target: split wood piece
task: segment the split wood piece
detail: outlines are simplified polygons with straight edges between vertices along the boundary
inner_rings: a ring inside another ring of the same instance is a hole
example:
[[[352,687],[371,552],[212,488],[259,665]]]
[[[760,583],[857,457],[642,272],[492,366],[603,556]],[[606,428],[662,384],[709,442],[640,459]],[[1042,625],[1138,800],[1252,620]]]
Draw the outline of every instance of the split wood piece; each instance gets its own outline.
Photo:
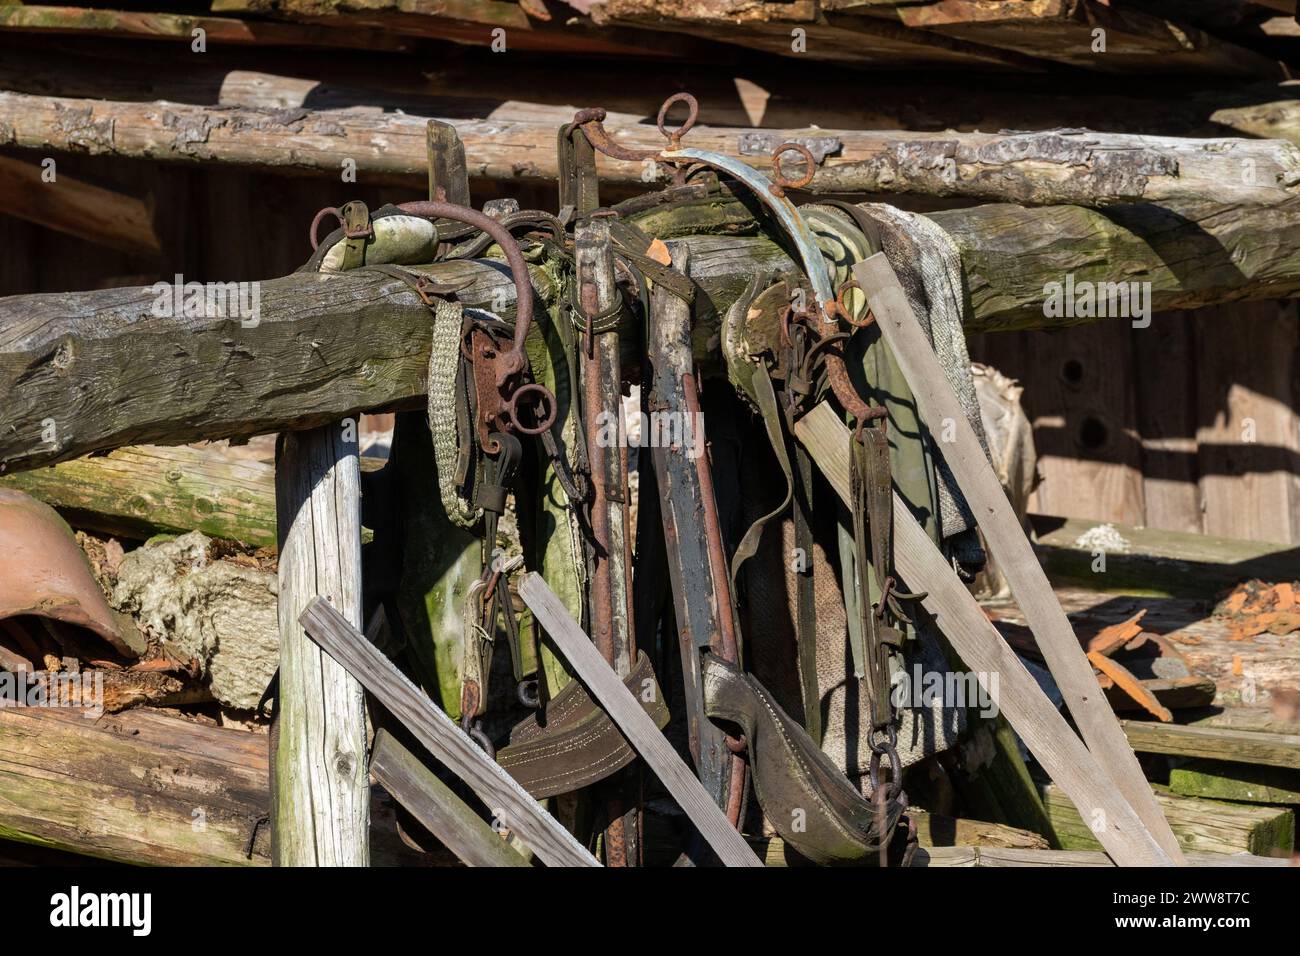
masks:
[[[1184,850],[1220,854],[1248,853],[1262,856],[1279,854],[1289,857],[1294,846],[1295,814],[1290,808],[1227,803],[1167,793],[1161,788],[1156,793],[1157,802]],[[1061,848],[1069,850],[1094,850],[1099,848],[1088,822],[1056,786],[1046,785],[1043,794],[1046,807]]]
[[[161,244],[153,223],[153,212],[149,201],[91,184],[54,170],[56,178],[48,182],[44,177],[45,167],[11,157],[0,157],[0,206],[4,213],[104,246],[152,258],[160,253]]]
[[[360,626],[362,613],[360,479],[357,442],[346,440],[343,424],[281,435],[276,462],[276,507],[279,527],[278,608],[280,638],[277,737],[273,744],[273,856],[277,865],[369,866],[369,783],[365,763],[367,731],[362,686],[305,635],[298,618],[309,602],[327,599],[352,626]]]
[[[997,705],[1036,760],[1089,817],[1103,823],[1099,839],[1118,864],[1135,866],[1169,865],[1172,861],[1109,780],[1104,771],[987,618],[949,563],[895,492],[893,499],[896,567],[907,589],[927,594],[921,601],[966,667],[977,674],[998,674]],[[794,432],[845,504],[850,504],[849,447],[851,432],[828,403],[820,403],[795,423]]]
[[[1276,733],[1228,728],[1154,723],[1124,719],[1121,724],[1131,746],[1139,752],[1214,759],[1241,763],[1300,769],[1300,734]]]
[[[1189,138],[1061,129],[1005,133],[699,126],[690,130],[689,145],[731,156],[770,173],[774,146],[787,141],[813,141],[825,155],[806,189],[813,194],[905,194],[1034,205],[1199,202],[1274,206],[1300,194],[1300,147],[1283,140],[1244,138]],[[84,97],[55,97],[0,91],[0,127],[9,131],[9,143],[25,149],[70,150],[164,161],[218,163],[336,172],[345,160],[355,161],[358,171],[383,181],[405,183],[426,178],[427,118],[405,112],[377,113],[367,110],[287,110],[235,105],[215,107],[173,102],[126,102]],[[538,108],[527,118],[434,118],[460,136],[475,177],[516,183],[523,169],[534,180],[556,180],[555,129],[572,118],[572,111]],[[666,143],[654,124],[631,122],[618,129],[619,144],[632,150],[662,150]],[[644,163],[599,156],[601,181],[644,186]]]
[[[931,435],[954,435],[941,451],[969,504],[987,544],[1014,593],[1081,734],[1102,769],[1172,861],[1183,862],[1178,843],[1158,807],[1140,767],[1098,685],[1077,638],[1061,608],[1000,483],[906,297],[898,279],[882,252],[854,266],[853,274],[867,298],[876,322],[917,399],[919,412]],[[924,590],[925,581],[915,585]]]
[[[385,730],[381,729],[376,733],[370,764],[371,773],[412,815],[469,867],[528,867],[528,862],[414,755]]]
[[[587,454],[591,473],[591,525],[594,549],[589,587],[592,639],[604,659],[622,679],[630,674],[637,655],[633,621],[627,450],[622,415],[622,383],[619,330],[615,327],[606,331],[581,335],[580,378],[584,426],[588,444]],[[607,218],[594,218],[580,221],[575,230],[575,278],[579,303],[584,313],[597,317],[620,302]],[[636,866],[641,857],[641,818],[639,772],[634,765],[598,790],[605,798],[609,823],[604,832],[605,860],[610,866]]]
[[[556,595],[535,572],[522,575],[518,589],[520,595],[564,655],[594,699],[598,701],[634,748],[657,775],[725,865],[743,867],[762,867],[761,862],[634,697],[602,657]]]
[[[314,599],[301,614],[300,621],[312,640],[355,678],[439,760],[470,786],[485,804],[549,866],[600,866],[599,862],[500,766],[486,756],[480,747],[364,637],[358,629],[321,598]]]
[[[692,306],[656,285],[651,287],[647,353],[652,373],[651,387],[644,396],[649,427],[660,433],[641,437],[650,447],[659,502],[685,692],[688,743],[701,783],[736,826],[740,823],[746,764],[728,749],[722,730],[705,716],[701,654],[711,650],[724,660],[738,663],[739,649],[729,574],[724,555],[709,542],[722,540],[705,443],[703,416],[699,413],[695,370],[691,349]],[[671,263],[681,272],[694,271],[688,247],[675,241],[667,248]]]
[[[1140,622],[1147,612],[1145,608],[1140,610],[1130,618],[1118,624],[1107,626],[1087,641],[1086,650],[1089,654],[1096,653],[1103,656],[1109,657],[1142,632]]]
[[[1149,688],[1123,665],[1099,652],[1089,651],[1086,655],[1088,661],[1106,678],[1159,720],[1168,723],[1173,721],[1173,716],[1169,709],[1162,705]]]

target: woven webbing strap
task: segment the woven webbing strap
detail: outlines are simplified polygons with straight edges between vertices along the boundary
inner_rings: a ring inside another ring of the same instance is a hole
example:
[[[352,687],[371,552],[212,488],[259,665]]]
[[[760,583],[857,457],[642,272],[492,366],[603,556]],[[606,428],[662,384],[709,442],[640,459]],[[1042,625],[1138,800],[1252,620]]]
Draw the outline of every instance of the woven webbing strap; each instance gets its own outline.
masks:
[[[448,518],[460,527],[473,529],[482,518],[482,509],[474,507],[458,493],[456,478],[459,449],[462,441],[472,441],[472,435],[459,436],[456,394],[463,313],[461,303],[440,299],[434,305],[434,325],[428,373],[428,397],[427,414],[432,437],[440,496]]]

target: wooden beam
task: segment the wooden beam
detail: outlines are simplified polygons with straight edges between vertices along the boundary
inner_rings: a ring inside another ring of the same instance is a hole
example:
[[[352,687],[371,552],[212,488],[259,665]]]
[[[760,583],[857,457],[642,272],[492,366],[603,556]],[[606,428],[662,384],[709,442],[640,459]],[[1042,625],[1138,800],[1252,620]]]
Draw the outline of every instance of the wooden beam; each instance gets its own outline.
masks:
[[[216,452],[194,447],[130,446],[103,455],[75,459],[49,468],[35,469],[0,478],[0,486],[20,490],[47,503],[77,528],[123,537],[145,539],[159,533],[181,534],[192,530],[258,547],[276,547],[277,541],[273,466],[268,463],[224,457]]]
[[[644,710],[572,617],[563,603],[534,571],[522,575],[518,588],[520,595],[587,688],[672,795],[725,865],[739,867],[763,867],[761,862]]]
[[[1121,725],[1132,747],[1141,752],[1221,760],[1242,763],[1300,769],[1300,734],[1287,734],[1214,727],[1157,723],[1123,719]]]
[[[1277,855],[1289,858],[1294,847],[1295,829],[1294,811],[1288,808],[1234,804],[1172,794],[1162,790],[1156,793],[1156,801],[1184,850],[1220,854],[1248,853],[1259,856]],[[1061,848],[1067,850],[1093,850],[1099,848],[1087,822],[1058,787],[1049,784],[1044,791],[1044,800]]]
[[[66,708],[4,708],[0,709],[0,837],[128,864],[172,866],[260,866],[268,864],[267,798],[266,735],[214,727],[143,708],[99,717]]]
[[[1219,760],[1198,759],[1170,768],[1169,779],[1170,791],[1178,795],[1251,803],[1300,805],[1300,773],[1293,769],[1235,763]]]
[[[1181,856],[1178,844],[1156,805],[1149,786],[1106,700],[1099,693],[1096,679],[994,471],[908,301],[903,288],[882,252],[856,265],[852,272],[865,294],[884,338],[917,398],[919,412],[931,436],[946,436],[942,456],[956,477],[987,544],[1027,618],[1051,672],[1088,747],[1123,796],[1171,859],[1179,863]]]
[[[1119,865],[1169,865],[1171,860],[1111,783],[1105,771],[1072,730],[986,616],[953,571],[949,560],[940,552],[896,493],[893,497],[896,565],[907,589],[924,593],[923,604],[966,667],[976,674],[999,675],[998,707],[1040,765],[1101,828],[1099,839]],[[815,463],[847,506],[851,502],[849,472],[849,429],[827,403],[821,403],[794,424],[795,438],[806,446]]]
[[[1116,865],[1106,854],[1097,851],[1077,850],[1047,850],[989,847],[935,847],[918,849],[912,865],[916,867],[1108,867]],[[1189,865],[1196,867],[1291,867],[1289,858],[1256,856],[1242,853],[1233,854],[1191,853],[1187,855]]]
[[[786,141],[813,138],[831,148],[806,191],[816,194],[905,194],[1032,204],[1205,201],[1277,203],[1300,193],[1300,147],[1277,139],[1190,139],[1070,130],[1015,133],[870,131],[839,128],[730,128],[699,126],[690,132],[689,145],[730,155],[769,172],[774,146]],[[14,146],[46,150],[83,150],[99,155],[281,167],[337,174],[344,160],[354,161],[359,172],[404,181],[424,175],[426,118],[401,112],[387,114],[366,110],[291,110],[236,106],[213,107],[169,102],[125,102],[0,92],[0,129]],[[526,119],[443,119],[463,140],[471,176],[506,181],[556,179],[555,128],[572,119],[572,109],[535,107]],[[663,149],[666,142],[654,126],[623,115],[607,122],[619,144],[637,150]],[[643,184],[644,164],[601,157],[597,162],[603,182]]]
[[[370,764],[370,772],[411,814],[464,863],[471,867],[528,867],[528,862],[414,755],[385,730],[381,729],[376,733]]]
[[[315,642],[360,681],[436,758],[465,781],[498,817],[526,843],[548,866],[600,866],[593,856],[498,765],[488,757],[452,720],[412,683],[346,619],[321,598],[314,599],[301,614],[301,623]]]
[[[273,856],[278,866],[369,866],[369,787],[365,763],[367,727],[361,685],[308,638],[298,620],[304,606],[325,599],[353,626],[360,626],[362,609],[359,461],[355,422],[349,438],[342,423],[281,435],[276,462],[276,508],[279,532],[278,591],[280,646],[272,815]]]
[[[162,249],[153,222],[153,211],[149,201],[85,182],[54,170],[55,180],[45,181],[43,166],[6,156],[0,156],[0,212],[104,246],[149,257],[157,256]]]

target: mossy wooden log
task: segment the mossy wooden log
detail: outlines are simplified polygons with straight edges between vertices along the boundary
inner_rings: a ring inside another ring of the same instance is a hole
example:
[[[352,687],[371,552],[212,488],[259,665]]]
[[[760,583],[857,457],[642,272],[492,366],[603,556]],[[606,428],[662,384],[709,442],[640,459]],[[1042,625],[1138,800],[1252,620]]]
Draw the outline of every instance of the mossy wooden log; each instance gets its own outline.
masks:
[[[1251,803],[1300,805],[1300,770],[1242,764],[1210,760],[1195,760],[1170,770],[1170,791],[1178,795]]]
[[[299,274],[260,283],[260,321],[247,327],[230,317],[169,318],[154,314],[158,293],[141,288],[0,298],[0,392],[11,398],[0,411],[0,472],[61,461],[88,453],[143,442],[177,443],[313,426],[368,410],[413,406],[425,392],[429,336],[429,310],[404,282],[381,273],[363,271],[350,274]],[[1102,318],[1045,316],[1045,286],[1073,272],[1078,282],[1151,281],[1151,309],[1187,308],[1240,298],[1283,296],[1300,289],[1300,199],[1267,207],[1126,205],[1108,213],[1074,206],[983,206],[932,214],[959,246],[973,306],[968,331],[1057,327]],[[710,198],[699,204],[643,211],[636,221],[654,236],[683,239],[690,248],[691,272],[704,290],[692,335],[697,365],[705,376],[720,369],[717,320],[757,270],[788,274],[794,264],[776,244],[763,237],[735,235],[756,226],[743,204]],[[512,308],[513,288],[501,262],[454,261],[420,269],[441,282],[470,283],[457,294],[468,306]],[[554,301],[558,289],[546,270],[533,270],[534,287],[544,303]]]
[[[1176,795],[1156,786],[1156,798],[1182,848],[1186,851],[1226,854],[1246,852],[1257,855],[1289,855],[1294,847],[1295,829],[1294,813],[1291,809],[1226,803]],[[1101,849],[1088,823],[1059,788],[1048,784],[1044,791],[1045,803],[1062,848],[1069,850],[1090,850]]]
[[[67,709],[3,709],[0,715],[0,837],[125,863],[157,865],[267,865],[270,836],[263,821],[268,805],[266,736],[245,731],[224,729],[139,709],[93,719]]]
[[[0,478],[0,486],[21,490],[52,506],[75,527],[104,534],[144,540],[158,533],[180,534],[192,530],[258,547],[276,546],[274,467],[268,463],[228,458],[196,447],[130,446],[99,456],[81,458]]]
[[[689,146],[727,154],[769,172],[774,146],[787,141],[813,138],[831,146],[805,190],[813,194],[901,194],[1033,204],[1147,202],[1278,203],[1294,195],[1300,176],[1300,148],[1284,140],[1176,138],[1062,129],[1013,133],[876,131],[838,128],[734,128],[699,126],[690,131]],[[426,166],[426,119],[415,115],[357,110],[290,110],[228,105],[219,107],[169,102],[146,103],[0,92],[0,144],[40,150],[77,150],[99,155],[288,168],[334,173],[349,160],[362,172],[398,182],[423,178]],[[464,143],[471,177],[506,181],[557,179],[555,129],[572,118],[570,110],[538,107],[528,118],[439,119],[453,127]],[[612,133],[621,146],[638,150],[663,150],[666,141],[654,126],[627,116],[608,121]],[[646,164],[601,156],[597,163],[603,182],[643,184]]]

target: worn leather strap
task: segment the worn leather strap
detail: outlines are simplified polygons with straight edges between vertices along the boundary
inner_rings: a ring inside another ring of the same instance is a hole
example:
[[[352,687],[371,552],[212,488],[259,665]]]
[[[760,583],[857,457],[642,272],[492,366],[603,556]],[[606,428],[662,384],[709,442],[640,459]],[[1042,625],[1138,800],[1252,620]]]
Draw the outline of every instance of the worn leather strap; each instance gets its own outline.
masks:
[[[526,719],[512,728],[507,745],[497,752],[497,761],[533,796],[540,799],[580,789],[602,780],[631,763],[637,755],[602,708],[589,697],[581,683],[575,680],[570,682],[534,716]],[[670,713],[645,652],[638,652],[637,660],[624,682],[659,728],[666,726]]]
[[[709,718],[737,725],[744,735],[755,792],[764,814],[786,843],[803,856],[824,866],[878,863],[882,841],[887,844],[906,806],[902,793],[881,807],[863,798],[828,757],[753,677],[710,654],[703,661],[705,708]]]

